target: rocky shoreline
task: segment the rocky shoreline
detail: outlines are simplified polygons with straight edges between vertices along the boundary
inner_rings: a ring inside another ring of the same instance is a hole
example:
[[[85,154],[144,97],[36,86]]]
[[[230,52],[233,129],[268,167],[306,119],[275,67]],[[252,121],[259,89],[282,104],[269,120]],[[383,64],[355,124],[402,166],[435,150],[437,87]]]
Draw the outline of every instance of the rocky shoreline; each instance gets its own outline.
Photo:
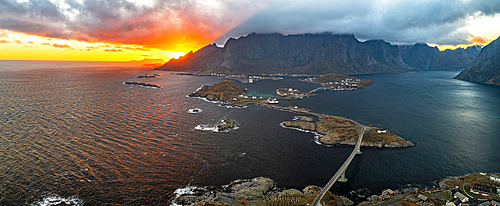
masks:
[[[184,194],[178,194],[176,198],[173,201],[173,205],[237,205],[296,205],[307,205],[312,202],[316,194],[320,192],[320,188],[316,186],[308,186],[301,191],[296,189],[283,189],[277,188],[275,182],[269,178],[260,177],[249,180],[237,180],[219,189],[216,189],[210,186],[206,186],[201,188],[196,187],[186,188],[182,188],[177,191],[184,191]],[[342,205],[349,206],[354,205],[354,202],[343,196],[338,196],[328,192],[324,199],[325,205]]]
[[[215,188],[211,186],[178,188],[175,192],[176,196],[171,203],[175,206],[180,205],[264,205],[310,205],[316,196],[322,189],[317,186],[308,186],[301,190],[293,189],[285,189],[276,187],[276,183],[270,178],[261,177],[257,178],[244,180],[237,180],[220,188]],[[500,182],[491,181],[486,173],[477,173],[454,177],[450,177],[434,182],[433,185],[421,186],[423,185],[413,186],[409,185],[405,188],[393,189],[385,189],[377,194],[372,194],[368,188],[363,188],[344,193],[346,196],[338,195],[328,192],[321,201],[321,205],[328,206],[375,205],[419,205],[424,206],[445,205],[450,202],[455,198],[457,192],[468,193],[463,190],[463,185],[474,184],[479,184],[489,188],[500,188]],[[491,195],[487,199],[474,200],[470,200],[469,204],[476,205],[485,201],[500,201],[500,196],[492,191]]]

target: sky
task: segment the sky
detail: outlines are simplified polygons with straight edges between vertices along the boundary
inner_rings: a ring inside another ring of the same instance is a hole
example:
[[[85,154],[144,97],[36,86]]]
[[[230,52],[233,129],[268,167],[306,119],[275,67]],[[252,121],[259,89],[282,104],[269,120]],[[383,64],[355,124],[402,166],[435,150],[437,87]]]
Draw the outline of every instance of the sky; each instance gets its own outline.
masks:
[[[444,49],[469,46],[475,44],[485,45],[500,36],[500,0],[299,0],[156,0],[0,0],[0,59],[27,60],[98,60],[117,61],[140,60],[146,58],[160,58],[166,60],[178,57],[212,43],[222,46],[231,37],[237,38],[252,33],[278,33],[289,34],[329,32],[355,35],[359,40],[382,39],[393,44],[410,44],[421,42]]]

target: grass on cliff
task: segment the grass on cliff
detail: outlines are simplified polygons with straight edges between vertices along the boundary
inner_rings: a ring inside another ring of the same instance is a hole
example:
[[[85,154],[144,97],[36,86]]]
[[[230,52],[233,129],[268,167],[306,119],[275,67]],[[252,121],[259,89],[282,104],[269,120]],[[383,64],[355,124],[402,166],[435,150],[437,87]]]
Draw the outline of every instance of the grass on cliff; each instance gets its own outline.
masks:
[[[363,138],[363,142],[386,142],[390,143],[392,142],[401,143],[401,144],[405,143],[405,140],[402,139],[392,132],[387,130],[387,133],[377,133],[376,131],[382,128],[372,127],[371,128],[365,131],[365,134]]]

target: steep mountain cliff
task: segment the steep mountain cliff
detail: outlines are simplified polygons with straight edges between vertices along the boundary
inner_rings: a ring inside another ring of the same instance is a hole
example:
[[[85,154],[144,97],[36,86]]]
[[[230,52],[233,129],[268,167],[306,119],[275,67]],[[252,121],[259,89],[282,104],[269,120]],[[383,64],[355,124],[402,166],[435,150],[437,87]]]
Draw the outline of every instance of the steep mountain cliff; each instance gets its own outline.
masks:
[[[341,35],[328,33],[316,34],[285,35],[280,34],[252,34],[238,39],[230,38],[222,49],[213,44],[205,47],[194,53],[190,53],[177,60],[171,60],[157,70],[163,70],[230,73],[260,74],[279,73],[298,74],[296,73],[315,74],[337,73],[342,74],[358,74],[381,73],[404,72],[412,70],[433,69],[456,69],[465,68],[474,59],[464,51],[459,55],[449,52],[440,52],[436,47],[430,47],[425,44],[419,44],[403,47],[392,45],[382,40],[371,40],[364,42],[360,42],[352,35]]]
[[[474,60],[470,66],[455,77],[457,79],[475,82],[490,84],[500,85],[500,37],[495,40],[482,49],[478,56]]]

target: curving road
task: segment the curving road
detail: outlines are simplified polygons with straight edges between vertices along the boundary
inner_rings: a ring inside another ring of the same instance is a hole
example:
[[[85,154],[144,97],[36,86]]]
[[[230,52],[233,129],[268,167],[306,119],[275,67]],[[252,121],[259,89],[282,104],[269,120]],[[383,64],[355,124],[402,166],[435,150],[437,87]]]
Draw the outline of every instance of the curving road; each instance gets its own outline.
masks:
[[[312,206],[320,206],[320,201],[324,196],[326,193],[333,185],[339,178],[341,175],[347,168],[360,148],[360,145],[364,134],[366,129],[364,126],[355,121],[351,120],[353,122],[361,127],[361,132],[358,138],[357,144],[353,150],[350,155],[340,168],[338,170],[335,174],[321,191],[316,197],[312,203]]]

